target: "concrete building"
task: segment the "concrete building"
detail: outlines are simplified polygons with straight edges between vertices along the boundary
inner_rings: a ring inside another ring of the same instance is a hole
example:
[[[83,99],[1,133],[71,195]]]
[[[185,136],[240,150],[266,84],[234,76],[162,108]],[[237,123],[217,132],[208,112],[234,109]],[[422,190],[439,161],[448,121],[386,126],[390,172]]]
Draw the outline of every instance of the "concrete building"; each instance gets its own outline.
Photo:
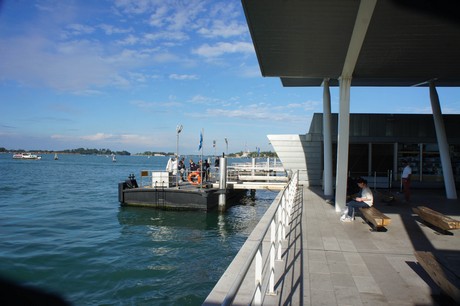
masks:
[[[460,64],[460,28],[455,3],[450,1],[365,0],[289,1],[275,0],[271,1],[241,0],[262,74],[266,77],[279,77],[284,87],[323,87],[324,141],[324,195],[333,196],[333,166],[332,155],[330,86],[338,86],[340,90],[338,120],[337,157],[335,181],[335,206],[337,213],[345,208],[347,185],[350,132],[350,93],[352,86],[417,86],[428,87],[436,136],[443,173],[447,199],[458,199],[450,159],[440,102],[436,87],[460,87],[460,76],[458,68]]]
[[[376,176],[378,183],[377,187],[386,187],[392,182],[392,187],[398,187],[402,166],[401,162],[404,158],[410,163],[413,173],[413,187],[443,187],[444,179],[434,123],[433,116],[429,114],[350,114],[350,137],[348,167],[349,177],[356,177],[360,176],[372,178]],[[313,117],[310,128],[308,133],[303,135],[267,135],[270,141],[286,169],[299,171],[302,183],[307,186],[323,186],[324,152],[323,121],[323,114],[317,112]],[[455,183],[460,182],[460,133],[460,115],[443,115],[452,169],[454,176]],[[338,126],[338,114],[331,114],[333,177],[336,173]],[[369,179],[371,187],[373,181]]]

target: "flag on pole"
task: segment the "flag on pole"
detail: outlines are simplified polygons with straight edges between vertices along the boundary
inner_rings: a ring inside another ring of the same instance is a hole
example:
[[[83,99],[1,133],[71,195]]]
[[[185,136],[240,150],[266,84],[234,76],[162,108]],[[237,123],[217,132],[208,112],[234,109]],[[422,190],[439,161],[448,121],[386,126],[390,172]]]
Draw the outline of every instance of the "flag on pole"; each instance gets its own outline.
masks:
[[[202,146],[203,138],[202,132],[200,132],[200,139],[199,146],[198,150],[201,150]]]

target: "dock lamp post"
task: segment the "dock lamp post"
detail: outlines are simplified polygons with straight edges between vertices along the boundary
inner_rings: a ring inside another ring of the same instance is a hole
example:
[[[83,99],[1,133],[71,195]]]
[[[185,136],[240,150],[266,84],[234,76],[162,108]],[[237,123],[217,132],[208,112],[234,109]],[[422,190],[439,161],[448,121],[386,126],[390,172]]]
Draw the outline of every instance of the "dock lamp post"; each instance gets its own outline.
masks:
[[[179,173],[178,169],[179,157],[179,135],[181,132],[183,128],[183,127],[180,123],[176,128],[177,135],[176,148],[176,187],[178,187],[178,177]]]

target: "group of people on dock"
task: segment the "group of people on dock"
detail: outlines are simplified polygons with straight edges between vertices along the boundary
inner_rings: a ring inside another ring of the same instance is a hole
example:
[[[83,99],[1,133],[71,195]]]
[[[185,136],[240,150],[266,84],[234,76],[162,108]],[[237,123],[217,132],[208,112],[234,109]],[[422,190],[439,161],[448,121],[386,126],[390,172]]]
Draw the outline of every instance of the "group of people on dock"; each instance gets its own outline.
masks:
[[[189,162],[189,172],[196,172],[200,173],[201,176],[203,181],[208,181],[208,180],[210,177],[210,169],[211,167],[208,161],[209,160],[204,160],[204,162],[201,160],[200,159],[197,165],[193,160],[194,159],[190,159]]]
[[[185,163],[185,159],[183,156],[179,161],[174,157],[169,160],[167,165],[166,170],[171,173],[173,177],[178,177],[179,182],[191,181],[191,178],[198,178],[200,182],[204,182],[208,181],[211,177],[211,166],[208,160],[199,160],[198,165],[191,158],[189,161],[188,170]],[[216,164],[218,168],[218,160]],[[191,176],[192,172],[194,174]]]

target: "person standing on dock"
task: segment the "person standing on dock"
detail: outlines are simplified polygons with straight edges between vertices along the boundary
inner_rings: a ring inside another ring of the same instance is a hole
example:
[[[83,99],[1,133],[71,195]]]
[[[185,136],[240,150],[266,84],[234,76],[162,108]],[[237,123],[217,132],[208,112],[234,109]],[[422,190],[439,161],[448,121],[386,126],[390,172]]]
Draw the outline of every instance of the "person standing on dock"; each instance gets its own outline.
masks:
[[[198,167],[197,166],[192,159],[190,159],[189,164],[190,172],[196,171]]]
[[[178,167],[178,163],[177,158],[174,158],[173,156],[171,165],[172,167],[172,173],[175,177],[176,176]]]
[[[175,157],[171,157],[173,158],[169,158],[166,168],[166,172],[167,170],[169,174],[169,181],[172,182],[173,182],[176,176],[178,167],[177,158]]]
[[[404,165],[403,171],[401,176],[404,194],[405,198],[405,202],[410,202],[411,190],[410,191],[411,180],[412,170],[409,164],[406,160],[404,160],[402,161],[403,167]]]
[[[180,173],[180,179],[181,181],[185,181],[185,177],[186,177],[185,173],[186,171],[186,167],[184,161],[184,156],[179,162],[178,166],[178,170]]]
[[[204,181],[208,181],[209,177],[209,174],[210,166],[209,162],[205,159],[204,163],[203,164],[203,173]]]

